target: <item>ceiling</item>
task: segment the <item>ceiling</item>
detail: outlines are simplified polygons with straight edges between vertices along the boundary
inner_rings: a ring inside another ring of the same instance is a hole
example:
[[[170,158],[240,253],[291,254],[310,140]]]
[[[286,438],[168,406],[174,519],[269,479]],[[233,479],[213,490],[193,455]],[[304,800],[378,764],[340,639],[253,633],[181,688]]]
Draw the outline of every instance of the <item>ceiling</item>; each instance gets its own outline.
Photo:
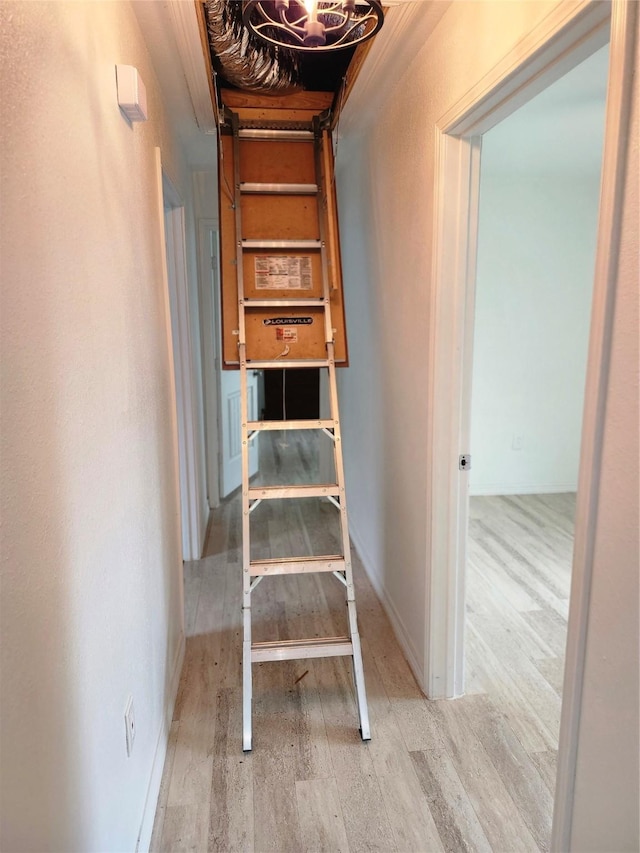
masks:
[[[590,57],[483,136],[483,166],[486,170],[581,172],[599,169],[609,50],[605,47]],[[165,106],[186,153],[190,168],[217,171],[216,127],[195,4],[181,0],[148,1],[131,0],[146,42],[154,68],[162,88]],[[391,9],[386,23],[374,43],[370,56],[373,66],[384,64],[385,72],[381,82],[391,85],[406,65],[406,57],[422,44],[449,4],[441,0],[433,3],[393,3],[407,9]],[[375,113],[380,93],[367,83],[369,74],[365,82],[360,79],[349,102],[349,114],[369,110]],[[341,132],[346,132],[348,115],[341,122]],[[411,15],[411,8],[419,8],[420,15]],[[398,41],[403,41],[404,51],[398,52]]]
[[[163,94],[166,109],[183,145],[189,166],[203,170],[216,170],[216,119],[212,101],[210,46],[205,44],[204,23],[200,15],[202,0],[197,3],[183,0],[165,0],[154,2],[147,0],[132,0],[132,5],[145,39]],[[347,91],[352,84],[366,52],[377,37],[355,49],[350,49],[330,53],[323,58],[314,56],[303,59],[302,84],[307,90],[336,92],[340,87],[346,70],[352,61]],[[384,7],[416,5],[410,0],[385,0]],[[447,5],[446,0],[441,0],[435,5]],[[381,35],[388,29],[384,26]]]

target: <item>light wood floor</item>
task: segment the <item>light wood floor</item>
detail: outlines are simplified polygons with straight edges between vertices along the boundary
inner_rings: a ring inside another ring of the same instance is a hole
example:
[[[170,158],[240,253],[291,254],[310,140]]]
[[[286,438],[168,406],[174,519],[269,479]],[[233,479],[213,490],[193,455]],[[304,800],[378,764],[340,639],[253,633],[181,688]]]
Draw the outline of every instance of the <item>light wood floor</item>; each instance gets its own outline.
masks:
[[[241,592],[239,497],[228,499],[213,515],[204,559],[185,566],[187,649],[152,838],[153,851],[483,851],[547,850],[550,835],[572,536],[572,495],[472,498],[468,584],[468,695],[459,700],[432,702],[422,696],[357,556],[354,570],[372,733],[370,743],[361,743],[349,665],[343,658],[254,665],[254,749],[249,755],[241,752]],[[331,575],[282,577],[264,580],[253,595],[255,639],[341,634],[345,627],[343,588]],[[278,556],[337,552],[336,510],[328,503],[309,501],[265,502],[255,512],[255,554]],[[318,455],[305,439],[275,433],[261,448],[261,472],[269,479],[286,454],[294,456],[297,476],[314,477]]]

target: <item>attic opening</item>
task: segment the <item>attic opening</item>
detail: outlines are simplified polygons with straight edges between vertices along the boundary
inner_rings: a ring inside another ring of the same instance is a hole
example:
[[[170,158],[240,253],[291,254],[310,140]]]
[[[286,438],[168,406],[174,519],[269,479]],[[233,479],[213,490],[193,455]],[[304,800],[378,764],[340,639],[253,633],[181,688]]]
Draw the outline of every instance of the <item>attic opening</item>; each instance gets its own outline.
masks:
[[[373,40],[335,50],[325,51],[301,51],[271,44],[257,37],[243,23],[243,4],[237,0],[203,0],[198,6],[204,53],[214,84],[216,113],[221,114],[228,94],[234,102],[234,94],[245,94],[264,98],[264,106],[275,106],[274,100],[280,98],[293,101],[312,93],[324,93],[323,103],[329,104],[331,123],[335,124],[341,107],[354,81]]]

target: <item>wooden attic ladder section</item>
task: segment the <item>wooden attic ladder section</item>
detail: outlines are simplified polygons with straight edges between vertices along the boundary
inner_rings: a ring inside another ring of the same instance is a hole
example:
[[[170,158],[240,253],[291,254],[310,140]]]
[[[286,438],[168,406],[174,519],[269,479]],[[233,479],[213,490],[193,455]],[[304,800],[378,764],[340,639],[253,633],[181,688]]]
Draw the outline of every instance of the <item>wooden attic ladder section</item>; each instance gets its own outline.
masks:
[[[223,299],[227,293],[227,316],[232,328],[226,327],[227,366],[239,366],[241,395],[243,618],[243,750],[252,748],[252,663],[346,655],[351,658],[362,740],[371,739],[352,571],[336,378],[336,362],[346,363],[346,346],[332,177],[331,139],[318,114],[302,122],[275,122],[263,116],[226,110],[233,135],[223,137],[224,158],[232,160],[233,205],[224,198],[221,180],[221,218],[224,243],[229,254],[231,246],[222,210],[226,209],[228,231],[233,230],[236,258],[226,258],[228,271],[234,270],[237,315],[229,304],[229,287],[225,288],[223,244]],[[251,595],[263,578],[279,574],[331,572],[345,588],[348,629],[347,635],[312,639],[253,642]],[[339,513],[341,554],[258,560],[251,558],[251,514],[264,499],[327,498]],[[336,482],[316,485],[252,486],[249,480],[249,445],[262,430],[317,430],[332,442]],[[285,368],[325,369],[328,374],[330,417],[317,420],[249,421],[248,371]],[[286,276],[276,275],[290,264],[294,267],[295,290]],[[270,263],[277,268],[272,279],[268,272]],[[236,359],[231,358],[234,344],[237,348]]]

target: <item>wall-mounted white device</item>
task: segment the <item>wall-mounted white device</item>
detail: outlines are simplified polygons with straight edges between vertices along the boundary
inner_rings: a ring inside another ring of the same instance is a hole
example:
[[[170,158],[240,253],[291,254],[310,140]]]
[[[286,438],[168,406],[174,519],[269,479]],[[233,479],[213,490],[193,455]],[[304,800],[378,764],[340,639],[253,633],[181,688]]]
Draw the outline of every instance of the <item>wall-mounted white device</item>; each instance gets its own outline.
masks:
[[[128,65],[116,65],[116,74],[118,105],[130,121],[144,121],[148,119],[146,92],[144,84],[136,68]]]

